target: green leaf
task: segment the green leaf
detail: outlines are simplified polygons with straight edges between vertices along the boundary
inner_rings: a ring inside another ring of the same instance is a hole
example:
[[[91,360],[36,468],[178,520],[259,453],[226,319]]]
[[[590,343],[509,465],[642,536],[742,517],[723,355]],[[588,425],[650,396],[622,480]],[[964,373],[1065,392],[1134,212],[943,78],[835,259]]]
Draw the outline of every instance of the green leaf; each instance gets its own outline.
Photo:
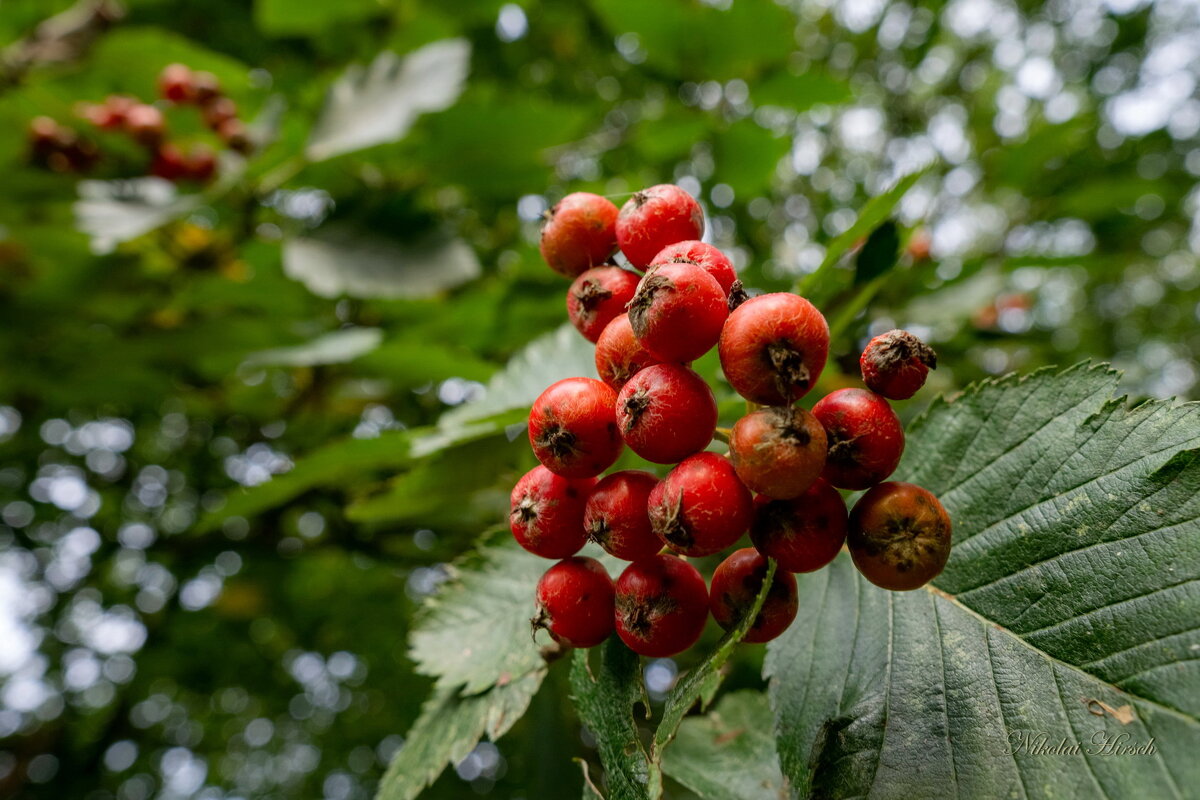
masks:
[[[828,105],[839,105],[850,101],[854,95],[846,83],[827,74],[811,69],[798,76],[787,71],[780,71],[763,80],[755,82],[751,88],[751,98],[756,104],[778,106],[803,111],[819,104]]]
[[[771,712],[766,695],[759,691],[741,690],[724,696],[708,715],[684,719],[674,743],[663,753],[662,766],[663,772],[706,800],[780,800],[786,796],[784,781],[771,732],[772,723]]]
[[[148,177],[135,179],[106,181],[87,180],[78,182],[79,199],[73,206],[77,229],[91,237],[92,251],[99,254],[111,252],[117,244],[137,238],[189,213],[199,205],[199,197],[194,195],[179,195],[172,184],[159,178]]]
[[[378,347],[383,338],[383,330],[376,328],[349,328],[328,333],[302,345],[266,350],[251,354],[243,362],[243,367],[281,366],[299,367],[346,363],[354,360]]]
[[[716,136],[714,140],[714,153],[716,164],[714,180],[728,184],[737,195],[745,197],[764,192],[771,188],[778,163],[788,151],[791,145],[791,137],[780,137],[749,119],[745,119],[732,124],[729,128]]]
[[[897,226],[894,221],[888,220],[871,232],[856,258],[855,275],[854,281],[856,285],[864,284],[882,275],[895,266],[899,252],[900,239]]]
[[[897,477],[924,485],[941,498],[955,524],[954,548],[936,589],[891,594],[865,583],[844,555],[826,570],[800,578],[800,606],[813,609],[767,649],[782,768],[799,794],[833,798],[1059,796],[1179,798],[1200,780],[1200,660],[1200,405],[1151,401],[1132,408],[1111,398],[1120,377],[1106,368],[1081,365],[1056,374],[1050,371],[986,382],[950,399],[939,400],[909,428],[909,445]],[[1155,744],[1152,755],[1106,755],[1094,751],[1096,742],[1126,734],[1129,744]],[[1080,743],[1082,752],[1047,755],[1029,751],[1043,734],[1048,745]]]
[[[329,27],[341,23],[361,22],[388,13],[383,3],[378,0],[342,0],[332,3],[321,0],[255,0],[254,7],[255,24],[268,36],[317,35],[326,32]]]

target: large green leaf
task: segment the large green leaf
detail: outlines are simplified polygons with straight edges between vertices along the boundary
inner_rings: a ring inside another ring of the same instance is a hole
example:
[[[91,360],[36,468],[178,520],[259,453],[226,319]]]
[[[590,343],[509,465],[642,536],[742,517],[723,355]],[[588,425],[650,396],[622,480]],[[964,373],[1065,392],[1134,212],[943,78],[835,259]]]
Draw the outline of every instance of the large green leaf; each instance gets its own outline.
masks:
[[[936,403],[910,428],[910,443],[897,477],[924,485],[941,497],[955,524],[954,549],[936,589],[891,594],[864,582],[844,555],[827,569],[800,580],[801,608],[814,609],[769,647],[767,663],[783,768],[798,794],[825,797],[1183,797],[1200,781],[1200,659],[1200,405],[1152,401],[1132,408],[1112,398],[1119,376],[1103,367],[1080,367],[988,382]],[[1104,755],[1096,743],[1124,736],[1126,745],[1154,745],[1147,755]],[[1036,751],[1042,735],[1046,746],[1080,744],[1080,751],[1048,755]]]
[[[78,230],[90,236],[92,251],[102,254],[110,252],[120,243],[131,240],[156,229],[188,213],[197,207],[200,201],[199,196],[178,194],[173,185],[159,178],[148,177],[128,180],[100,181],[91,180],[81,181],[78,186],[80,198],[73,206]]]
[[[255,0],[254,7],[255,22],[264,33],[271,36],[318,35],[329,30],[330,26],[342,23],[359,22],[383,15],[388,10],[377,0],[342,0],[332,3],[321,0]]]
[[[290,347],[274,348],[250,354],[243,362],[244,367],[279,366],[299,367],[345,363],[354,360],[378,347],[383,338],[383,332],[377,328],[356,327],[330,332],[303,344]]]

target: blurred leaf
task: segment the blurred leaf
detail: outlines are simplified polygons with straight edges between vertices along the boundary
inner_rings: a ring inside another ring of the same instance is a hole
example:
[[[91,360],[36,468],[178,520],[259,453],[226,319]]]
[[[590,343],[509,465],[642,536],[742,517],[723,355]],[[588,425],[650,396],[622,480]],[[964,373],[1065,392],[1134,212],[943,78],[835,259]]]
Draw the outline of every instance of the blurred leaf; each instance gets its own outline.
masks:
[[[714,139],[714,154],[716,165],[714,180],[730,185],[739,197],[749,197],[769,190],[775,178],[777,165],[791,147],[791,137],[778,136],[748,118],[731,124],[728,129],[717,134]]]
[[[850,87],[844,81],[810,68],[806,73],[797,75],[785,70],[777,72],[766,78],[755,82],[751,88],[751,99],[758,105],[771,105],[803,111],[817,105],[839,105],[854,99]]]
[[[900,242],[898,228],[894,221],[888,220],[871,232],[856,258],[854,284],[860,285],[868,282],[882,275],[895,266],[899,253]]]
[[[199,205],[199,197],[192,195],[178,195],[172,183],[156,177],[147,177],[125,180],[104,181],[86,180],[78,182],[80,198],[74,205],[77,229],[91,237],[92,251],[99,254],[111,252],[119,243],[132,240],[188,213]]]
[[[243,367],[281,366],[297,367],[346,363],[354,360],[378,347],[383,338],[383,330],[376,328],[350,328],[331,332],[304,344],[291,347],[270,349],[252,354],[243,361]]]
[[[399,381],[406,386],[414,386],[455,377],[476,381],[486,381],[497,369],[496,365],[480,357],[459,343],[434,341],[416,336],[404,336],[399,338],[386,340],[377,348],[357,360],[356,367],[366,372],[380,374]]]
[[[72,77],[72,84],[77,92],[76,97],[97,100],[109,92],[119,92],[149,99],[157,97],[157,78],[162,68],[171,63],[184,63],[194,69],[212,72],[221,83],[222,91],[239,100],[246,99],[248,67],[243,62],[172,31],[156,27],[121,26],[100,38],[89,60],[85,74]]]
[[[323,0],[254,0],[254,15],[257,26],[269,36],[319,35],[327,31],[330,26],[341,23],[360,22],[387,14],[387,10],[380,0],[340,0],[334,3]]]

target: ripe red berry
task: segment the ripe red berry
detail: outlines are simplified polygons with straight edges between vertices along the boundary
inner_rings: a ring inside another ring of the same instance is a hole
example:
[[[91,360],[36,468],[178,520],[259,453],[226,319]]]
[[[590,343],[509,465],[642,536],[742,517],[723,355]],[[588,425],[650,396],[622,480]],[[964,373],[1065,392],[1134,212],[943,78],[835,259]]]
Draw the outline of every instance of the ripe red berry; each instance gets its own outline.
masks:
[[[596,482],[594,478],[571,479],[562,477],[539,465],[524,475],[517,483],[511,493],[510,528],[516,540],[524,549],[541,557],[559,559],[573,555],[579,551],[587,537],[583,522],[585,505],[589,494]]]
[[[146,104],[137,104],[128,109],[124,116],[124,130],[133,138],[140,143],[152,146],[161,141],[165,133],[165,120],[163,114],[157,107]]]
[[[704,580],[694,566],[672,555],[655,555],[629,565],[616,580],[615,623],[617,634],[629,648],[638,654],[653,657],[667,657],[683,651],[695,643],[702,632],[708,615],[708,593]]]
[[[731,630],[750,611],[763,585],[769,565],[767,559],[753,548],[743,548],[734,552],[717,567],[713,574],[710,593],[710,607],[713,617],[724,630]],[[798,613],[798,596],[796,578],[789,572],[777,569],[762,607],[743,639],[746,643],[763,643],[775,639],[789,627]]]
[[[924,585],[941,573],[948,558],[951,546],[951,521],[946,511],[935,496],[924,488],[905,482],[886,482],[873,487],[860,498],[850,513],[847,544],[855,564],[864,576],[877,586],[895,591],[912,590]]]
[[[169,143],[164,143],[156,149],[150,169],[150,174],[171,181],[181,180],[187,173],[186,157],[176,145]]]
[[[902,456],[905,440],[901,422],[887,401],[879,395],[863,389],[848,388],[835,391],[820,400],[813,408],[813,414],[825,429],[829,448],[822,476],[836,487],[846,489],[865,489],[884,480],[894,471]]]
[[[648,351],[665,362],[688,362],[706,354],[717,342],[729,312],[725,293],[716,279],[703,268],[690,262],[669,262],[653,265],[643,277],[629,306],[629,318],[635,334]]]
[[[567,195],[547,212],[547,221],[541,232],[540,249],[543,259],[555,271],[567,277],[573,278],[588,269],[606,262],[616,248],[615,225],[619,211],[612,202],[601,196],[585,192],[577,192]]]
[[[639,277],[633,273],[615,266],[601,266],[589,269],[577,276],[566,294],[566,304],[568,316],[572,323],[588,341],[596,342],[604,329],[615,317],[623,313],[626,306],[633,297],[638,285]]]
[[[696,264],[710,273],[717,281],[727,295],[738,276],[732,262],[715,246],[696,240],[691,240],[668,245],[653,258],[652,264],[684,261]]]
[[[215,75],[206,71],[197,71],[192,74],[191,85],[191,100],[203,108],[221,96],[221,89],[219,81]]]
[[[662,548],[662,543],[652,530],[648,513],[648,497],[659,481],[653,474],[639,470],[626,470],[613,473],[603,478],[590,493],[584,510],[583,527],[588,537],[610,554],[624,560],[635,561],[655,555]]]
[[[158,86],[160,94],[164,99],[177,103],[185,103],[190,101],[192,94],[192,71],[185,65],[176,63],[165,66],[158,78]]]
[[[689,194],[677,186],[662,183],[635,193],[622,207],[616,222],[616,238],[618,246],[634,267],[644,270],[661,250],[669,245],[684,241],[699,240],[704,232],[704,215],[699,203]]]
[[[537,611],[531,621],[535,630],[541,628],[547,629],[555,640],[567,646],[585,648],[600,644],[613,632],[615,619],[615,593],[613,581],[599,562],[591,558],[578,556],[565,559],[550,567],[539,580],[536,590]]]
[[[707,556],[729,547],[749,528],[753,517],[753,500],[750,492],[741,482],[728,459],[714,453],[702,452],[683,460],[652,491],[649,498],[649,512],[652,528],[661,540],[675,551],[688,556]]]
[[[620,390],[630,378],[643,369],[662,362],[653,356],[643,347],[634,334],[627,314],[623,313],[613,319],[602,331],[596,343],[595,354],[595,362],[598,373],[603,381],[616,390]]]
[[[534,453],[542,464],[556,474],[572,478],[592,477],[602,472],[614,463],[624,447],[614,415],[616,394],[612,388],[598,380],[580,377],[560,380],[546,389],[533,404],[529,419],[529,437]]]
[[[241,120],[234,118],[223,121],[217,128],[216,132],[219,138],[232,150],[244,155],[250,152],[253,146],[249,133],[245,125]]]
[[[739,477],[750,490],[778,499],[798,497],[819,477],[825,463],[827,447],[826,435],[822,426],[810,412],[794,406],[773,406],[759,409],[739,419],[732,428],[729,439],[730,458]]]
[[[860,364],[863,379],[869,389],[889,399],[899,400],[911,398],[923,385],[930,369],[936,368],[936,355],[932,349],[913,334],[900,330],[893,330],[872,338],[861,355]]]
[[[215,99],[203,109],[203,116],[206,126],[215,131],[225,122],[237,118],[237,105],[232,99],[225,97],[220,97]]]
[[[186,178],[201,183],[205,183],[211,180],[215,173],[217,164],[215,155],[211,149],[203,146],[198,146],[189,153],[185,161]]]
[[[706,382],[690,368],[677,364],[657,364],[641,370],[626,382],[616,399],[616,419],[621,436],[634,452],[648,461],[663,464],[676,463],[706,447],[711,441],[716,428],[718,411],[714,395]]]
[[[835,558],[846,538],[847,524],[847,508],[839,492],[823,479],[817,479],[808,490],[796,498],[788,500],[773,500],[760,494],[755,500],[755,511],[750,533],[751,540],[757,550],[778,562],[780,568],[792,572],[811,572],[826,566]]]
[[[35,155],[43,157],[53,151],[58,149],[62,129],[54,119],[46,116],[38,116],[31,120],[28,130],[28,136],[31,149]]]
[[[773,293],[750,298],[730,313],[722,331],[719,344],[719,355],[726,379],[742,397],[763,405],[788,405],[807,394],[823,370],[829,349],[829,330],[824,316],[805,298],[789,293]]]

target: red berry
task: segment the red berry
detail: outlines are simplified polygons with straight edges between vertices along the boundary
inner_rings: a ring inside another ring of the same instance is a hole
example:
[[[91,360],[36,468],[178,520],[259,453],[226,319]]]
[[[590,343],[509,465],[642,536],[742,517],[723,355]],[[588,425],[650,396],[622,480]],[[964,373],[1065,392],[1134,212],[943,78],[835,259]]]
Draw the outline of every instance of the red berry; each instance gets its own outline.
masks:
[[[639,470],[626,470],[609,474],[597,484],[589,496],[584,512],[583,527],[588,537],[610,554],[624,560],[635,561],[655,555],[662,548],[662,543],[653,532],[648,515],[648,497],[659,481],[653,474]]]
[[[157,107],[146,104],[137,104],[128,109],[124,116],[124,129],[129,135],[142,144],[154,145],[161,141],[165,133],[165,120],[163,114]]]
[[[602,331],[596,343],[595,354],[595,361],[598,373],[603,381],[615,389],[620,390],[630,378],[643,369],[661,362],[653,356],[643,347],[634,334],[627,314],[623,313],[613,319]]]
[[[165,66],[158,78],[158,86],[160,94],[164,99],[177,103],[185,103],[191,101],[193,89],[193,73],[186,65],[175,63]]]
[[[710,607],[713,617],[723,629],[730,630],[750,611],[762,587],[769,565],[767,559],[753,548],[743,548],[734,552],[717,567],[713,574],[710,593]],[[763,643],[775,639],[789,627],[798,613],[798,596],[796,580],[791,573],[777,569],[761,609],[743,639],[746,643]]]
[[[780,568],[792,572],[811,572],[826,566],[835,558],[846,538],[847,524],[847,508],[839,492],[823,479],[817,479],[807,491],[792,500],[773,500],[760,494],[755,500],[755,512],[750,534],[751,540],[758,551],[778,562]]]
[[[166,143],[161,145],[156,149],[150,169],[150,174],[171,181],[181,180],[188,172],[185,156],[175,144]]]
[[[205,122],[211,129],[216,130],[224,123],[237,118],[237,105],[232,99],[225,97],[220,97],[215,99],[203,109],[203,117]]]
[[[208,105],[221,96],[221,89],[218,78],[210,72],[200,71],[192,73],[192,90],[191,97],[194,102],[203,107]]]
[[[947,561],[951,546],[951,521],[946,511],[936,497],[924,488],[905,482],[886,482],[873,487],[860,498],[850,513],[847,544],[855,564],[864,576],[877,586],[895,591],[912,590],[924,585],[941,573]]]
[[[740,395],[761,405],[788,405],[805,395],[812,387],[823,370],[829,349],[829,330],[824,316],[805,298],[789,293],[773,293],[750,298],[730,313],[720,336],[719,351],[722,368],[727,380]]]
[[[211,180],[215,173],[217,164],[215,155],[211,149],[202,146],[194,148],[188,156],[185,162],[186,178],[201,183],[205,183]]]
[[[541,232],[540,249],[543,258],[554,271],[572,278],[594,266],[603,264],[616,249],[615,225],[618,214],[616,206],[604,197],[586,192],[576,192],[566,196],[547,212],[547,221]]]
[[[633,273],[615,266],[601,266],[589,269],[577,276],[566,294],[566,304],[568,316],[572,323],[588,341],[596,342],[604,328],[617,316],[623,313],[626,306],[633,297],[638,285],[639,277]]]
[[[728,459],[715,453],[703,452],[689,457],[676,466],[653,490],[649,499],[649,511],[652,528],[661,540],[675,551],[688,556],[706,556],[727,548],[739,539],[752,523],[753,501],[750,491],[741,483]]]
[[[695,643],[702,632],[708,615],[708,593],[704,580],[694,566],[672,555],[655,555],[629,565],[616,581],[615,621],[617,634],[627,646],[638,654],[653,657],[667,657],[683,651]]]
[[[884,480],[895,470],[902,456],[905,440],[901,422],[887,401],[879,395],[863,389],[848,388],[835,391],[820,400],[813,408],[813,414],[825,429],[829,448],[822,476],[836,487],[846,489],[865,489]]]
[[[546,628],[555,640],[567,646],[585,648],[600,644],[613,632],[615,618],[615,594],[613,581],[599,562],[591,558],[578,556],[565,559],[550,567],[539,580],[536,590],[537,611],[531,622],[535,629]]]
[[[726,296],[716,279],[701,267],[690,262],[668,262],[653,265],[642,278],[629,305],[629,318],[635,334],[647,350],[663,361],[674,362],[690,362],[711,350],[721,336],[722,327],[729,313]]]
[[[249,153],[254,145],[245,126],[241,120],[235,118],[226,120],[219,125],[216,131],[219,138],[231,149],[243,155]]]
[[[583,522],[585,505],[590,492],[595,484],[595,478],[572,479],[561,477],[540,465],[524,475],[517,483],[511,493],[510,527],[515,539],[524,549],[541,557],[558,559],[573,555],[581,549],[587,537]]]
[[[668,245],[656,255],[651,263],[661,263],[686,261],[702,267],[716,279],[724,292],[728,294],[734,281],[737,280],[737,274],[730,259],[714,246],[697,240],[691,240]]]
[[[691,195],[677,186],[662,183],[635,193],[622,207],[616,221],[616,242],[633,267],[644,270],[664,247],[678,242],[701,239],[704,229],[704,214],[699,204]]]
[[[624,447],[614,416],[616,394],[612,388],[598,380],[580,377],[561,380],[548,387],[533,404],[529,419],[529,437],[534,453],[542,464],[556,474],[572,478],[592,477],[602,472],[614,463]]]
[[[31,149],[35,155],[43,157],[59,148],[63,130],[55,120],[46,116],[38,116],[31,120],[28,130],[28,136]]]
[[[819,477],[825,463],[827,448],[826,434],[822,426],[810,412],[794,406],[763,407],[739,419],[732,428],[729,439],[730,457],[739,477],[750,490],[773,498],[786,499],[799,496]]]
[[[715,398],[709,385],[690,368],[677,364],[656,364],[640,371],[625,383],[616,399],[616,418],[621,436],[634,452],[648,461],[663,464],[676,463],[708,446],[715,432],[718,414]]]
[[[930,369],[936,368],[936,355],[932,349],[913,334],[900,330],[893,330],[872,338],[861,355],[860,364],[863,380],[872,391],[892,400],[910,399],[923,385]]]

